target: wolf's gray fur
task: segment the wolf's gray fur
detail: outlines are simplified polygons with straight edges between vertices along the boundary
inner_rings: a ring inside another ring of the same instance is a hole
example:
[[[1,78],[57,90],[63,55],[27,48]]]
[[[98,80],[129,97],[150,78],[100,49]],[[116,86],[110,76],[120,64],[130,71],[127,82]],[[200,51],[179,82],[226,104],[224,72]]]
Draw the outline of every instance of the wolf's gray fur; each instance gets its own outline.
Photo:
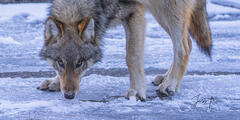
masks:
[[[71,91],[77,92],[78,88],[78,82],[74,83],[74,79],[80,79],[76,74],[82,76],[87,69],[97,62],[101,60],[102,56],[101,48],[102,42],[102,38],[107,28],[118,24],[128,17],[134,12],[137,11],[136,2],[131,1],[117,0],[114,1],[110,0],[102,0],[101,2],[98,0],[54,0],[51,8],[49,18],[46,23],[45,32],[45,45],[41,51],[40,55],[43,59],[48,60],[49,64],[55,68],[59,76],[55,79],[57,84],[60,79],[62,93],[65,94]],[[44,85],[50,82],[45,82],[40,89],[48,89],[52,87]],[[64,82],[66,82],[67,80],[68,84],[75,83],[73,87],[70,86],[66,87]],[[81,65],[75,70],[77,63]],[[83,22],[84,20],[89,18],[89,21]],[[88,24],[85,28],[84,24]],[[74,71],[77,71],[74,76]],[[79,30],[83,27],[82,31]],[[90,25],[91,22],[93,22],[91,26]],[[78,25],[81,28],[77,28]],[[51,90],[57,90],[56,88]],[[65,81],[62,79],[66,79]],[[93,29],[93,31],[90,30]]]

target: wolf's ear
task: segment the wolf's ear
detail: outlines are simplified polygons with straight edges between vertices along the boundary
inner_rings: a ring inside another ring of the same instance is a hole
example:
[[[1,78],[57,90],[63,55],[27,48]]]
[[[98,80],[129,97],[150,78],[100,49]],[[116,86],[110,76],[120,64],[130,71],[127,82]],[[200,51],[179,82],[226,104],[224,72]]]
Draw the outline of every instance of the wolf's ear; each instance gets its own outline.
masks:
[[[80,25],[81,23],[79,24],[78,28],[80,32],[80,34],[83,40],[85,41],[90,41],[91,42],[92,40],[94,40],[94,37],[95,37],[95,31],[94,31],[95,30],[95,23],[94,23],[94,20],[92,18],[87,20],[87,21],[84,22],[85,25],[83,25],[84,26],[83,28],[82,27],[80,27]],[[82,29],[79,29],[79,28],[82,28]],[[80,30],[82,30],[81,32]]]
[[[45,27],[45,44],[48,45],[51,43],[53,44],[53,43],[57,42],[56,39],[53,38],[55,38],[59,35],[61,31],[62,25],[60,22],[58,22],[52,18],[50,17],[49,17],[46,22]]]

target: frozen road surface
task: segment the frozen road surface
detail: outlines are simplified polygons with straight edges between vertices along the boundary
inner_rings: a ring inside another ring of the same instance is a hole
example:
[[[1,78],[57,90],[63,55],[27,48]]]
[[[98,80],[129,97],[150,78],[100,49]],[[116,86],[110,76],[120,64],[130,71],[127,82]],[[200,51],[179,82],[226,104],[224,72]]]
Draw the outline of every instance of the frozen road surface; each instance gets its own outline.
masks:
[[[166,99],[159,99],[155,94],[156,87],[151,84],[156,74],[162,74],[167,71],[172,61],[172,46],[170,38],[156,22],[148,12],[146,18],[148,22],[147,27],[145,58],[146,83],[148,88],[147,93],[147,101],[143,102],[131,100],[126,100],[124,96],[129,84],[127,69],[125,61],[125,37],[124,32],[121,26],[107,31],[104,40],[104,57],[101,63],[96,64],[87,74],[82,80],[80,84],[80,89],[77,96],[74,100],[68,100],[64,99],[60,92],[56,92],[38,91],[36,88],[42,80],[54,78],[55,74],[52,68],[49,67],[46,62],[41,60],[38,55],[43,43],[43,29],[49,4],[22,4],[0,5],[0,97],[0,120],[73,120],[77,119],[84,120],[110,120],[114,119],[119,120],[158,120],[163,119],[168,120],[183,120],[187,119],[192,120],[240,120],[240,34],[240,4],[239,0],[212,0],[207,3],[214,45],[212,59],[211,61],[199,51],[199,50],[194,42],[187,73],[183,79],[180,90],[174,97]]]

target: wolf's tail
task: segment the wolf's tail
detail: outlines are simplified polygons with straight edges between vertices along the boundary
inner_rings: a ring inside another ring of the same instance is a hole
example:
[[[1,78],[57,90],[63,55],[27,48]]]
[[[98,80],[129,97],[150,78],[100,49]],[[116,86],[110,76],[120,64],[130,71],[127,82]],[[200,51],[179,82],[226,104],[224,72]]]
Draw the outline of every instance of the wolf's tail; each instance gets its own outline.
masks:
[[[202,52],[211,58],[212,42],[211,33],[208,21],[208,18],[206,10],[206,0],[196,0],[197,4],[194,10],[193,11],[193,15],[192,13],[191,19],[192,19],[190,24],[189,31],[192,37],[196,40],[197,44],[200,48]]]

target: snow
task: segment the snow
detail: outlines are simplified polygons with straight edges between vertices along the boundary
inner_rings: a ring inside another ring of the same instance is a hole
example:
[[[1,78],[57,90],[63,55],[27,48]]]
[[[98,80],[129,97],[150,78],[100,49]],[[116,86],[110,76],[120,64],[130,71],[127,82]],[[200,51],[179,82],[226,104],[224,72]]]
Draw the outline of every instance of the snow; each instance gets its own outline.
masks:
[[[207,10],[209,14],[222,14],[226,13],[224,14],[229,13],[239,13],[240,11],[240,9],[232,8],[223,6],[217,5],[214,4],[209,1],[207,3]]]
[[[22,15],[24,15],[27,19],[28,23],[29,22],[37,20],[42,20],[46,18],[47,16],[47,8],[51,5],[49,4],[44,3],[40,4],[29,3],[27,4],[8,4],[0,5],[0,22],[8,21],[9,20],[15,16]]]
[[[14,101],[15,102],[10,101],[0,100],[0,104],[1,102],[0,107],[2,113],[3,111],[3,114],[0,114],[0,117],[5,116],[7,116],[17,114],[20,112],[27,111],[29,111],[36,108],[49,106],[51,103],[48,101],[31,101],[19,103],[17,103]]]
[[[161,100],[157,97],[155,92],[156,88],[151,83],[157,73],[162,73],[168,69],[172,61],[172,44],[170,39],[166,32],[161,28],[149,13],[146,14],[147,24],[147,29],[145,49],[145,63],[147,86],[147,102],[136,101],[134,97],[127,101],[124,96],[129,87],[129,80],[128,75],[123,73],[127,72],[125,60],[125,34],[122,26],[108,30],[104,38],[104,57],[101,63],[96,64],[93,69],[102,70],[105,75],[98,72],[85,77],[81,80],[80,87],[78,94],[74,100],[66,100],[60,92],[54,92],[38,91],[36,88],[41,81],[49,78],[8,78],[14,76],[1,77],[2,74],[7,74],[7,72],[20,72],[24,71],[29,72],[50,71],[54,70],[46,64],[46,62],[40,59],[38,55],[43,43],[44,20],[47,18],[49,4],[45,3],[25,4],[14,4],[0,5],[0,92],[1,96],[0,101],[0,119],[57,119],[61,120],[72,119],[87,119],[91,120],[98,119],[103,119],[107,120],[116,119],[175,119],[239,119],[240,107],[240,86],[239,76],[240,66],[239,62],[240,58],[240,27],[240,9],[229,7],[234,2],[240,4],[240,0],[227,0],[223,1],[229,5],[223,5],[221,1],[215,1],[220,4],[214,4],[209,0],[207,5],[207,9],[209,13],[211,29],[214,43],[212,61],[202,54],[194,42],[187,73],[183,79],[180,90],[175,96],[170,99]],[[118,77],[118,73],[123,74]]]
[[[10,37],[4,38],[5,37],[0,37],[0,44],[12,44],[21,45],[21,43],[17,41],[14,40],[14,39]]]
[[[240,1],[238,0],[225,0],[227,1],[236,2],[234,3],[239,3],[240,5]]]
[[[59,115],[52,118],[65,119],[67,116],[70,119],[82,114],[88,114],[92,116],[92,118],[108,118],[108,115],[112,115],[116,117],[120,114],[125,115],[132,115],[137,114],[141,115],[158,114],[162,114],[168,112],[168,114],[173,113],[179,113],[179,115],[186,113],[204,113],[204,112],[213,114],[221,112],[240,112],[240,106],[239,101],[240,91],[238,75],[222,75],[218,76],[208,75],[188,75],[184,77],[180,91],[171,99],[160,100],[155,94],[156,87],[151,84],[151,82],[154,76],[147,76],[147,88],[148,86],[147,96],[155,97],[153,99],[149,99],[145,102],[136,101],[135,98],[131,98],[128,102],[124,97],[125,92],[129,86],[128,77],[116,77],[96,75],[92,75],[83,78],[80,85],[80,89],[77,98],[73,100],[67,100],[62,97],[60,92],[55,93],[49,92],[39,91],[35,88],[42,79],[30,78],[29,80],[18,78],[13,79],[9,78],[0,78],[0,93],[2,94],[0,100],[0,119],[9,118],[25,118],[29,116],[29,113],[37,119],[43,116],[49,116],[49,114],[56,115]],[[27,96],[21,96],[23,95],[29,95]]]

